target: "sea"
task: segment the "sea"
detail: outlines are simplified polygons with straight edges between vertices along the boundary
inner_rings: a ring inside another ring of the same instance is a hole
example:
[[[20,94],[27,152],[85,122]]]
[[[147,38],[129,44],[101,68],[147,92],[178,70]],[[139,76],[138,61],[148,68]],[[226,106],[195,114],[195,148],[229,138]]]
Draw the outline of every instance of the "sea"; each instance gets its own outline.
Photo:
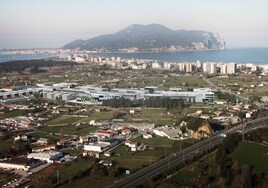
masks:
[[[198,61],[203,62],[232,62],[244,64],[248,63],[257,64],[268,64],[268,48],[231,48],[233,49],[228,49],[216,51],[201,51],[187,52],[165,53],[99,53],[98,55],[105,57],[118,57],[130,59],[132,58],[137,59],[141,59],[156,60],[174,62],[194,62]]]
[[[172,62],[194,62],[198,61],[203,62],[232,62],[246,64],[246,63],[259,64],[268,64],[268,48],[232,48],[223,50],[215,51],[201,51],[187,52],[165,53],[97,53],[91,54],[95,56],[110,57],[118,57],[130,59],[132,58],[137,59],[141,59],[156,60]],[[5,62],[15,60],[19,60],[40,59],[47,58],[55,56],[55,54],[50,54],[46,53],[42,54],[22,54],[8,55],[0,53],[0,62]]]
[[[5,62],[17,60],[26,60],[37,59],[41,59],[54,57],[57,55],[55,54],[46,53],[34,54],[1,54],[0,52],[0,63]]]

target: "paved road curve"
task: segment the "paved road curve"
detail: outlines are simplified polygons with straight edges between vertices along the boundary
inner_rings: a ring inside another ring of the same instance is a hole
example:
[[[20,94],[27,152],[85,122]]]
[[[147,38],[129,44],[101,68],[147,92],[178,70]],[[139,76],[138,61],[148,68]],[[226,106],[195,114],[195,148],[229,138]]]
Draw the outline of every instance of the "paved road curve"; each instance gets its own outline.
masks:
[[[134,187],[145,182],[147,178],[152,177],[161,173],[167,170],[173,166],[182,162],[187,157],[196,155],[196,154],[214,146],[219,144],[223,138],[220,137],[219,134],[217,134],[207,139],[202,141],[201,141],[179,152],[171,154],[171,155],[156,162],[151,165],[139,170],[134,173],[127,176],[126,177],[115,182],[108,187],[113,188],[118,188],[116,187],[125,188]],[[222,133],[228,134],[236,132],[246,132],[263,127],[268,125],[268,116],[254,120],[253,120],[244,124],[241,124],[228,130]]]

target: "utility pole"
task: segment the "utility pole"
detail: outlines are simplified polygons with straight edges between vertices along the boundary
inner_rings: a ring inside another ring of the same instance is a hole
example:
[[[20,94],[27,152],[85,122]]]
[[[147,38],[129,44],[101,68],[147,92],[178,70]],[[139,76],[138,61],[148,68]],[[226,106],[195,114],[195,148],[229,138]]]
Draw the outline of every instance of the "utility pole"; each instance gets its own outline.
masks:
[[[246,140],[245,139],[244,133],[245,119],[243,119],[242,128],[242,141]]]
[[[59,175],[59,171],[57,169],[57,184],[61,183],[60,182]]]
[[[168,155],[168,169],[170,169],[170,157]]]

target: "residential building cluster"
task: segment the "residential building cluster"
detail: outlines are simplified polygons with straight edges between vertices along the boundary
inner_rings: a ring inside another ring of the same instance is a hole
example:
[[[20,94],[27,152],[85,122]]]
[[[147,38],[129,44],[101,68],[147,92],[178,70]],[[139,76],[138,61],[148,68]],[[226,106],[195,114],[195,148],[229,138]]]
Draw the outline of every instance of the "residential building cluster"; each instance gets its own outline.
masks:
[[[208,74],[217,74],[224,75],[240,73],[246,71],[244,70],[251,72],[255,72],[261,69],[267,72],[268,68],[267,65],[258,65],[249,63],[245,64],[238,64],[234,62],[202,62],[198,61],[194,62],[171,62],[154,60],[140,59],[127,59],[119,57],[113,57],[109,58],[94,56],[82,52],[66,56],[65,55],[63,59],[80,63],[84,63],[91,62],[96,63],[101,65],[106,64],[114,68],[119,69],[134,69],[132,70],[141,69],[146,69],[151,68],[151,69],[174,70],[178,70],[183,73],[202,72]]]

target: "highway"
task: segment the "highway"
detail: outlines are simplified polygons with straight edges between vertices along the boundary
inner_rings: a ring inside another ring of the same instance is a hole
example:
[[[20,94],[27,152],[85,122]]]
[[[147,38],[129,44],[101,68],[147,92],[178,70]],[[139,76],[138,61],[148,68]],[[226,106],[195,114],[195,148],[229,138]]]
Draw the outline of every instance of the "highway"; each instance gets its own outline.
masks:
[[[268,116],[262,118],[256,119],[237,126],[208,138],[197,143],[178,152],[170,155],[158,161],[127,176],[115,182],[108,187],[112,188],[116,188],[118,187],[123,188],[134,187],[145,182],[147,178],[152,177],[168,170],[172,167],[184,161],[187,157],[196,155],[196,154],[219,144],[224,139],[219,136],[223,133],[227,135],[236,132],[242,132],[246,133],[253,130],[264,127],[268,126]]]

